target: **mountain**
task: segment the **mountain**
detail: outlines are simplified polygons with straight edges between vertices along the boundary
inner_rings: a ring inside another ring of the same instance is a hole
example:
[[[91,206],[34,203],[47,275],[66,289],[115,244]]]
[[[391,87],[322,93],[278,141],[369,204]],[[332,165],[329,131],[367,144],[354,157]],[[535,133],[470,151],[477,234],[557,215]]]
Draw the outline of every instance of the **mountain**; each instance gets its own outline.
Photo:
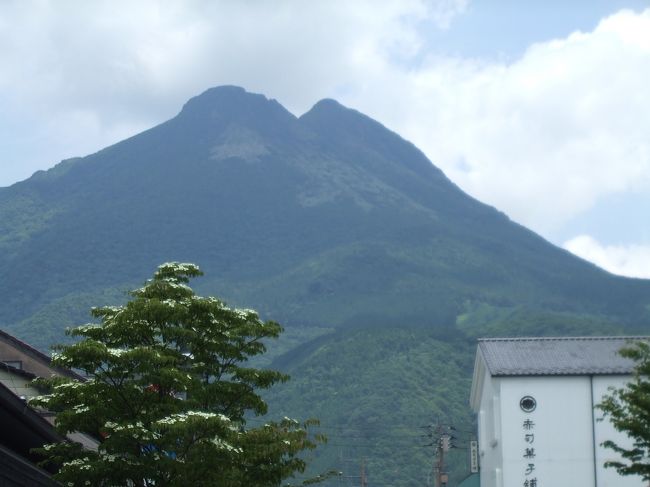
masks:
[[[343,428],[348,438],[365,439],[374,446],[352,455],[367,455],[370,476],[392,485],[420,485],[430,464],[430,450],[390,452],[400,443],[389,438],[411,441],[418,429],[436,417],[472,426],[467,406],[474,337],[484,335],[634,333],[650,324],[650,281],[616,277],[556,247],[494,209],[467,196],[410,143],[363,114],[323,99],[298,119],[274,100],[230,86],[213,88],[187,102],[176,118],[87,157],[70,159],[0,191],[0,327],[43,349],[63,339],[63,327],[87,320],[90,306],[120,302],[165,260],[197,262],[207,274],[196,286],[201,293],[218,295],[231,304],[256,308],[265,317],[282,322],[287,336],[269,349],[275,365],[290,372],[294,380],[269,396],[275,410],[323,418],[323,428]],[[325,468],[340,464],[347,443],[333,441],[315,462]]]

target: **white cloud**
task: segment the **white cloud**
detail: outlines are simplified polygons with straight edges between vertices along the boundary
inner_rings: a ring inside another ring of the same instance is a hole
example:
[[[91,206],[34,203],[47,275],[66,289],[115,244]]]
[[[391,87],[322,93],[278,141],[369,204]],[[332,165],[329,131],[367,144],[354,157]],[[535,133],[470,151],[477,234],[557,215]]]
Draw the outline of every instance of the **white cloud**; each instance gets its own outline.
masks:
[[[471,194],[502,209],[518,221],[546,235],[551,235],[572,218],[593,206],[598,199],[608,194],[650,188],[650,93],[645,87],[650,86],[650,9],[640,14],[624,11],[603,20],[592,33],[573,33],[569,37],[531,46],[520,59],[510,63],[430,58],[419,70],[400,73],[391,72],[372,76],[382,82],[353,102],[412,140],[457,183]],[[397,102],[373,104],[372,100],[381,100],[386,82],[400,88]]]
[[[331,91],[331,87],[350,83],[359,84],[362,77],[361,65],[393,56],[400,60],[416,54],[420,41],[414,26],[425,19],[444,29],[464,7],[466,0],[417,0],[302,2],[297,0],[240,2],[228,0],[215,1],[147,0],[136,2],[105,0],[90,2],[79,0],[54,1],[42,0],[35,6],[24,2],[0,3],[0,17],[6,20],[0,27],[0,55],[4,68],[0,74],[0,87],[12,91],[12,99],[47,110],[92,109],[109,123],[118,118],[159,116],[173,104],[183,103],[189,97],[217,84],[239,83],[257,91],[287,98],[287,103],[303,109],[318,100],[318,91]]]
[[[581,235],[564,243],[564,248],[576,255],[592,262],[604,269],[612,273],[624,276],[642,278],[650,278],[650,245],[603,245],[590,236],[586,235]]]

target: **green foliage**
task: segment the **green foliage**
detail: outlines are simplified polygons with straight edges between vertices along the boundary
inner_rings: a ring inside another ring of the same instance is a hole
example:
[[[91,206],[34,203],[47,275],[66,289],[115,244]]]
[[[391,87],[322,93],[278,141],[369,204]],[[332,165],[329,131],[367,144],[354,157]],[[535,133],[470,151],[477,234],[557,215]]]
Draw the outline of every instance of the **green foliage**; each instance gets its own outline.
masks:
[[[321,423],[317,430],[327,435],[329,443],[318,449],[309,467],[315,471],[332,470],[341,471],[347,476],[358,475],[361,463],[364,458],[369,485],[390,485],[412,487],[424,485],[431,470],[434,448],[428,445],[432,440],[426,436],[428,425],[439,421],[460,428],[458,446],[465,447],[474,427],[474,417],[467,405],[475,347],[458,335],[441,333],[437,330],[405,325],[399,328],[385,327],[362,327],[343,329],[317,339],[289,355],[276,360],[274,366],[289,370],[293,380],[264,394],[275,414],[297,416],[309,414],[319,417]],[[453,449],[449,458],[453,481],[463,478],[468,470],[466,451]],[[322,484],[327,487],[338,487],[338,479],[331,479]]]
[[[467,303],[463,313],[456,318],[456,327],[469,336],[474,338],[508,336],[564,336],[607,335],[631,333],[634,327],[630,325],[624,327],[614,318],[606,315],[537,309],[524,306],[496,306],[485,303]]]
[[[282,328],[275,322],[262,322],[255,311],[229,308],[215,297],[198,297],[188,285],[189,279],[202,274],[194,264],[162,264],[145,286],[132,292],[133,299],[123,306],[94,308],[92,312],[102,322],[73,328],[69,333],[82,339],[71,345],[60,346],[52,361],[56,365],[74,369],[88,376],[88,380],[52,379],[43,381],[51,388],[51,394],[33,399],[33,404],[57,412],[56,427],[62,433],[81,432],[102,440],[97,451],[84,450],[77,444],[55,444],[46,446],[43,451],[60,469],[55,478],[66,485],[217,485],[229,487],[274,486],[306,467],[300,452],[313,448],[324,438],[308,436],[307,428],[312,422],[302,423],[286,418],[254,428],[246,428],[246,414],[261,415],[267,413],[267,405],[257,393],[289,378],[281,372],[244,367],[248,358],[265,353],[264,340],[278,337]]]
[[[650,345],[646,342],[638,342],[621,350],[621,355],[630,358],[636,362],[633,380],[624,387],[611,391],[597,407],[604,412],[605,417],[609,418],[615,428],[629,436],[633,442],[631,447],[622,446],[611,440],[604,441],[602,445],[621,455],[623,461],[607,461],[604,466],[614,468],[622,475],[639,475],[646,481],[650,480]]]

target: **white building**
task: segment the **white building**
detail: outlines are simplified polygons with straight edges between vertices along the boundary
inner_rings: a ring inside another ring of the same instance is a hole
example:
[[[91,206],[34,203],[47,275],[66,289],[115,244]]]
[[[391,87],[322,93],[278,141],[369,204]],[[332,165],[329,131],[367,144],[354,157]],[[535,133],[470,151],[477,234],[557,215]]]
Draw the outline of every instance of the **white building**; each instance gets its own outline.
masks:
[[[633,362],[616,353],[632,339],[649,339],[649,337],[623,337],[611,338],[584,337],[580,338],[525,338],[481,339],[478,344],[470,402],[478,416],[481,487],[639,487],[648,485],[638,477],[622,477],[612,468],[604,468],[604,461],[618,459],[613,451],[600,446],[605,439],[631,446],[631,440],[615,430],[607,420],[599,421],[603,414],[593,407],[599,403],[609,387],[622,387],[631,377]]]

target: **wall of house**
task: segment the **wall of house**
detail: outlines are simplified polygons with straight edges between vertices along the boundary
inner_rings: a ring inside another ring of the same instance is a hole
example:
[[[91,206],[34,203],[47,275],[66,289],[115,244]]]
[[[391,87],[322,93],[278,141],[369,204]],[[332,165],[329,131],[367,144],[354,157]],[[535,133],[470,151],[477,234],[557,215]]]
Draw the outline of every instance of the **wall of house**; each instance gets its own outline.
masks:
[[[503,469],[504,486],[525,486],[527,481],[534,486],[574,487],[595,485],[594,458],[590,380],[586,377],[512,377],[501,379],[501,389]],[[519,403],[526,397],[533,398],[536,403],[535,409],[529,412],[523,410]]]
[[[481,486],[486,487],[502,486],[502,471],[501,432],[500,386],[500,378],[492,378],[484,369],[483,386],[480,399],[480,409],[478,413],[478,424],[479,458]]]
[[[591,406],[599,402],[609,386],[623,386],[626,377],[614,376],[590,376],[503,377],[492,378],[486,373],[484,378],[478,415],[481,480],[481,487],[643,487],[647,485],[637,477],[621,477],[612,469],[604,469],[604,461],[613,458],[612,452],[599,446],[606,439],[629,444],[630,440],[614,429],[608,421],[596,421],[602,415]],[[535,400],[535,410],[525,411],[521,406],[521,400],[528,396]]]
[[[629,487],[647,486],[649,483],[643,483],[640,477],[622,477],[612,468],[605,468],[603,464],[607,461],[615,461],[621,458],[611,450],[600,447],[596,450],[596,455],[598,487]],[[601,420],[603,417],[602,411],[596,409],[594,413],[596,419],[594,431],[595,431],[595,441],[596,445],[600,445],[604,440],[611,440],[620,445],[626,447],[632,447],[632,440],[624,434],[616,430],[608,420]],[[608,388],[611,387],[619,388],[624,386],[629,377],[625,376],[593,376],[594,403],[598,404],[605,395],[609,393]]]
[[[9,389],[16,395],[20,397],[29,398],[39,395],[39,391],[30,385],[31,380],[13,373],[0,369],[0,382]]]

